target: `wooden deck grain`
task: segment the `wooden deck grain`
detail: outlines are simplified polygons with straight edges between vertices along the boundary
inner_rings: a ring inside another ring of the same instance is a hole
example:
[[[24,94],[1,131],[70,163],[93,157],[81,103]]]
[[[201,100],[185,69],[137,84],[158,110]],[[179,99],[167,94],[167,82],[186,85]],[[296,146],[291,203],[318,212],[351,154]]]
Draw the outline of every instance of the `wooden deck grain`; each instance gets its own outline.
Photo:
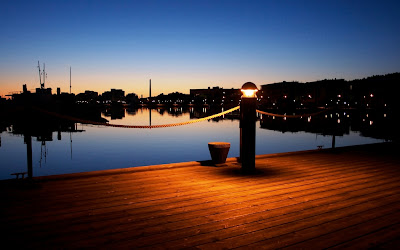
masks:
[[[218,249],[227,248],[266,249],[287,248],[298,249],[345,248],[354,249],[375,247],[388,248],[398,247],[400,232],[400,157],[398,144],[392,143],[376,144],[342,148],[257,156],[256,161],[257,172],[249,175],[242,174],[238,163],[233,159],[217,167],[211,166],[205,162],[192,162],[36,178],[31,184],[21,180],[0,181],[0,220],[3,244],[9,243],[12,248],[50,249],[59,248],[118,248],[178,249],[185,248]]]

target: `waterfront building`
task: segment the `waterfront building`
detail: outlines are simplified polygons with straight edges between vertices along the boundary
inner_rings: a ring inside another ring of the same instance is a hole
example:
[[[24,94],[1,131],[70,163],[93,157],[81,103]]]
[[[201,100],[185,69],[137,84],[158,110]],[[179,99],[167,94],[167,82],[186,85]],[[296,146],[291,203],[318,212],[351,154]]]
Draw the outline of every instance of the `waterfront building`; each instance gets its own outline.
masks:
[[[281,82],[261,85],[261,90],[259,93],[260,104],[266,108],[290,110],[295,109],[313,108],[322,107],[346,107],[350,102],[352,94],[350,83],[342,79],[327,79],[318,81],[302,83],[296,81],[290,82],[285,81]]]
[[[125,98],[127,103],[130,104],[138,104],[139,102],[139,100],[138,96],[134,93],[131,93],[127,94]]]
[[[124,101],[125,97],[125,92],[121,89],[112,89],[109,91],[107,91],[102,94],[102,97],[103,101],[109,101],[113,102]]]
[[[0,95],[0,105],[4,104],[6,102],[6,98],[2,98]]]
[[[190,89],[190,94],[193,98],[194,104],[201,105],[201,104],[206,105],[227,105],[234,106],[239,105],[239,101],[242,94],[241,93],[240,89],[233,89],[235,88],[227,89],[221,88],[217,86],[215,87],[209,87],[206,89]]]

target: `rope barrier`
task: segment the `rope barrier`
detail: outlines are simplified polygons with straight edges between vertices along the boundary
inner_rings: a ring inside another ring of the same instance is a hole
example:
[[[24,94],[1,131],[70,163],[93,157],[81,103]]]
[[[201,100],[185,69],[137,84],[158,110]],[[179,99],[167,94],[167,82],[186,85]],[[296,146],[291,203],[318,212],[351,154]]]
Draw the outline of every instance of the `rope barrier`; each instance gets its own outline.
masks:
[[[256,110],[256,112],[257,112],[264,115],[280,117],[295,118],[307,117],[312,116],[318,115],[322,113],[326,112],[329,110],[324,110],[314,113],[310,114],[294,115],[286,115],[270,113],[264,111]]]
[[[230,113],[241,108],[238,106],[228,110],[206,117],[179,123],[168,124],[156,125],[130,125],[112,124],[87,120],[60,114],[58,113],[45,110],[35,107],[33,108],[39,111],[59,118],[68,120],[85,124],[90,124],[95,125],[112,127],[127,128],[138,128],[142,129],[161,128],[180,126],[191,124],[208,120]],[[280,117],[296,118],[314,116],[328,111],[329,110],[324,110],[314,113],[310,114],[296,115],[286,115],[276,114],[258,110],[255,111],[264,115]]]
[[[112,124],[101,122],[90,121],[65,115],[63,115],[53,112],[41,109],[35,107],[35,109],[41,112],[64,119],[86,124],[90,124],[102,126],[116,127],[125,128],[139,128],[143,129],[150,128],[148,129],[155,128],[159,128],[172,127],[186,125],[204,121],[212,119],[232,112],[239,109],[240,107],[241,106],[236,106],[238,107],[232,108],[223,112],[206,117],[193,120],[185,122],[169,124],[157,125],[143,125],[145,126],[137,125],[130,125]]]

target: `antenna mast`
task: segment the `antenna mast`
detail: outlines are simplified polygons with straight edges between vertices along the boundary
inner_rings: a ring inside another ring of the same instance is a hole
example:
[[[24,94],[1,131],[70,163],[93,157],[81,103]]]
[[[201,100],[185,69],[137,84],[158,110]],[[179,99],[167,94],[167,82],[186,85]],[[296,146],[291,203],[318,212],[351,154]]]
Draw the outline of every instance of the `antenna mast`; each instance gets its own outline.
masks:
[[[42,88],[41,77],[41,73],[39,61],[38,62],[39,76],[40,85]]]
[[[47,76],[47,74],[45,72],[45,64],[44,62],[43,70],[42,75],[43,73],[43,84],[41,84],[41,88],[44,89],[45,87],[45,80]]]
[[[39,61],[38,62],[39,75],[40,87],[42,89],[44,89],[45,85],[45,79],[47,76],[47,74],[45,72],[45,64],[43,64],[43,71],[41,71]],[[41,75],[43,75],[43,84],[41,81]]]
[[[70,67],[70,95],[71,93],[71,65]]]

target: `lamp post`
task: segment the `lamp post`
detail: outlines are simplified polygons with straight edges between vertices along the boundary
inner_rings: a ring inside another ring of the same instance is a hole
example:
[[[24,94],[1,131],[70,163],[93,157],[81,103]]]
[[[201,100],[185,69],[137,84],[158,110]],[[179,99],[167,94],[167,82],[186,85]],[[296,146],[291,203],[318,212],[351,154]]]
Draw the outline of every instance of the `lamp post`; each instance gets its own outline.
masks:
[[[241,98],[240,113],[240,159],[242,166],[242,171],[247,173],[255,170],[255,153],[256,117],[256,106],[257,102],[256,93],[258,90],[255,84],[251,82],[247,82],[242,86],[241,90],[243,94]]]

